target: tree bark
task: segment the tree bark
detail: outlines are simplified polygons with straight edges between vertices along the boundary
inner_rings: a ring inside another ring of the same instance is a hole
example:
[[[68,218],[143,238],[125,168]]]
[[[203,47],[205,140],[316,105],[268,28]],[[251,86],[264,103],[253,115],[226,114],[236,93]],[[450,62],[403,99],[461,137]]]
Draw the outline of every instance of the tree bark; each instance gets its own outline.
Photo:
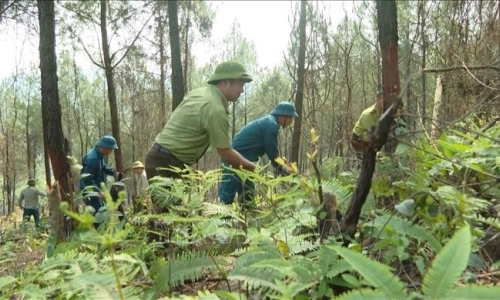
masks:
[[[162,127],[166,124],[167,106],[166,91],[165,87],[166,81],[166,57],[164,47],[165,49],[164,34],[164,20],[161,12],[163,3],[159,0],[157,4],[158,22],[159,45],[160,57],[160,98],[161,103],[160,107],[161,107],[160,117],[161,127]]]
[[[424,4],[425,4],[424,0],[420,0],[419,11],[420,16],[421,20],[420,24],[421,26],[420,30],[422,47],[422,57],[421,66],[422,70],[426,69],[426,52],[425,27],[425,15]],[[421,78],[422,90],[422,113],[421,122],[424,129],[425,129],[426,113],[426,76],[425,72],[422,72]]]
[[[112,135],[116,140],[118,147],[114,152],[116,168],[116,171],[120,172],[123,171],[122,147],[117,101],[116,90],[114,80],[114,73],[113,75],[114,68],[111,61],[108,37],[107,34],[107,7],[106,0],[100,0],[100,11],[101,23],[100,25],[101,33],[103,54],[106,79],[107,85],[108,97],[110,108],[111,117]]]
[[[60,187],[56,192],[61,193],[58,198],[57,203],[50,203],[52,209],[51,213],[60,216],[58,224],[51,223],[51,233],[56,235],[58,241],[64,241],[72,230],[71,222],[65,223],[62,213],[59,207],[60,201],[68,201],[70,209],[74,208],[71,200],[66,197],[70,190],[69,188],[70,184],[69,180],[70,166],[67,158],[68,150],[68,144],[63,135],[61,106],[59,101],[57,71],[57,64],[55,46],[55,22],[54,1],[37,0],[40,31],[40,41],[39,48],[41,80],[42,114],[44,145],[51,162],[55,179]],[[46,185],[50,186],[50,177]]]
[[[382,62],[382,80],[384,91],[384,113],[375,130],[370,139],[369,146],[364,149],[363,160],[360,173],[358,177],[352,199],[344,216],[341,222],[340,229],[342,233],[346,234],[343,245],[347,247],[350,238],[354,237],[361,212],[367,196],[371,188],[373,175],[376,163],[376,153],[386,142],[393,123],[393,117],[401,103],[399,96],[399,86],[397,30],[397,16],[395,0],[390,1],[378,0],[376,1],[379,35],[379,40],[381,48]]]
[[[306,14],[307,0],[301,0],[301,7],[299,25],[299,52],[298,57],[297,86],[295,98],[295,106],[297,113],[299,117],[295,119],[294,124],[294,129],[292,139],[292,154],[291,161],[296,163],[300,166],[299,159],[300,141],[301,133],[301,129],[303,110],[303,106],[305,74],[305,62],[306,40]]]
[[[169,25],[170,46],[171,52],[172,80],[172,110],[173,112],[181,102],[184,96],[184,87],[182,65],[180,46],[178,19],[177,13],[178,7],[178,1],[172,0],[167,2]]]
[[[437,75],[436,80],[436,85],[434,99],[433,115],[431,127],[432,128],[431,133],[431,137],[436,139],[439,137],[441,128],[441,121],[444,113],[443,96],[443,90],[442,79],[440,75]]]
[[[187,0],[188,4],[187,3],[187,8],[186,25],[184,41],[184,65],[183,69],[184,75],[183,74],[184,82],[184,93],[186,94],[188,90],[189,87],[187,77],[188,79],[189,58],[190,51],[189,46],[189,34],[191,22],[191,12],[192,2],[191,0]]]
[[[376,0],[377,14],[377,19],[379,31],[379,40],[381,52],[382,64],[382,83],[384,99],[384,112],[393,104],[393,100],[399,96],[400,92],[400,82],[398,66],[398,35],[397,12],[396,1],[382,1]],[[384,146],[387,153],[394,153],[397,144],[394,138]]]

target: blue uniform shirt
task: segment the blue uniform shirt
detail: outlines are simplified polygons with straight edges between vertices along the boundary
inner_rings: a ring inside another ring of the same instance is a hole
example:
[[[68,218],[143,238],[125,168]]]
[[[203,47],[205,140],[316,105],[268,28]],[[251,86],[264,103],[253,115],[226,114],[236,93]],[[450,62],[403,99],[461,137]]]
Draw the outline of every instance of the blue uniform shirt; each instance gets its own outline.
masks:
[[[278,155],[278,135],[280,127],[277,121],[277,116],[271,115],[254,120],[243,127],[236,135],[232,142],[232,147],[248,160],[255,162],[265,154],[274,166],[280,173],[282,169],[275,161]],[[222,180],[219,190],[219,198],[223,203],[230,204],[233,202],[236,193],[240,194],[240,198],[246,201],[252,201],[255,188],[253,182],[249,180],[243,183],[234,172],[226,168],[223,169]],[[241,194],[245,194],[244,198]]]
[[[100,152],[97,147],[92,148],[83,159],[82,166],[81,174],[90,174],[86,176],[81,176],[80,185],[80,190],[83,190],[86,186],[92,186],[97,188],[100,190],[102,182],[105,182],[105,175],[114,175],[114,169],[107,166],[104,160],[104,156]]]
[[[232,142],[232,147],[244,157],[252,162],[256,162],[261,156],[266,155],[273,165],[275,167],[280,167],[275,161],[278,155],[278,137],[280,126],[277,121],[277,116],[272,115],[268,115],[250,122],[244,126],[236,135]]]

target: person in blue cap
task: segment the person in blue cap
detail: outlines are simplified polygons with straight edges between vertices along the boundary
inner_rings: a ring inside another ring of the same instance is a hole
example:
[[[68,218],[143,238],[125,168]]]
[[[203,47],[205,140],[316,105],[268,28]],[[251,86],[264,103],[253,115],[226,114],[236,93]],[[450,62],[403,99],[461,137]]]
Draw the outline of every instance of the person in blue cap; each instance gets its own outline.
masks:
[[[104,200],[105,200],[104,196],[101,192],[101,183],[106,182],[106,176],[108,175],[115,176],[115,170],[107,165],[104,159],[104,157],[112,153],[114,149],[118,149],[116,141],[114,137],[109,135],[105,135],[97,142],[96,146],[87,153],[83,159],[81,173],[80,190],[84,190],[84,194],[99,192],[99,196],[92,196],[86,197],[85,204],[94,208],[95,212],[98,212],[101,207],[105,206]],[[95,224],[97,228],[98,223]]]
[[[287,175],[288,171],[274,161],[278,156],[278,135],[280,127],[284,128],[290,125],[295,117],[299,117],[292,103],[284,101],[277,104],[273,111],[268,115],[255,120],[247,124],[237,133],[232,142],[232,147],[242,155],[246,159],[252,162],[257,162],[260,157],[266,154],[278,175]],[[222,181],[219,189],[218,196],[221,202],[225,204],[232,204],[234,200],[236,193],[238,193],[238,199],[242,205],[247,206],[252,204],[254,195],[255,188],[254,184],[251,180],[247,180],[244,184],[236,173],[227,168],[227,164],[223,161]],[[246,195],[242,196],[243,192]]]

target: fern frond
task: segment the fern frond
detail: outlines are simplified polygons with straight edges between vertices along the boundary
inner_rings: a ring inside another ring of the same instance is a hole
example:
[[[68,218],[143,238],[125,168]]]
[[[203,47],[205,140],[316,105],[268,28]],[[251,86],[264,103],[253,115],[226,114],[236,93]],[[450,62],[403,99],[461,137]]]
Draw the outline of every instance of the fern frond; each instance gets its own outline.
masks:
[[[358,289],[360,290],[355,290],[341,294],[340,296],[334,298],[334,299],[343,300],[355,300],[359,299],[364,300],[372,300],[370,299],[376,300],[385,299],[386,295],[380,291],[376,290],[368,289]]]
[[[234,208],[233,210],[232,206],[215,203],[205,202],[204,201],[203,206],[204,207],[202,211],[204,216],[212,216],[223,215],[223,216],[231,213],[235,213]]]
[[[466,300],[473,299],[490,300],[488,299],[495,300],[499,298],[500,292],[500,286],[495,286],[491,287],[485,286],[472,285],[470,286],[459,287],[450,291],[446,293],[446,298],[451,299],[462,299]]]
[[[365,224],[367,226],[372,226],[381,227],[385,225],[390,226],[396,229],[399,233],[403,233],[408,236],[424,242],[428,244],[435,252],[439,252],[441,250],[442,246],[438,240],[424,228],[418,224],[414,224],[408,220],[402,218],[398,216],[392,215],[384,215],[376,218],[375,220]]]
[[[353,268],[347,261],[343,260],[338,260],[338,263],[337,263],[329,270],[326,273],[325,277],[330,279],[344,272],[351,271],[353,270]]]
[[[318,243],[314,243],[307,241],[301,241],[297,242],[294,242],[289,244],[290,252],[291,255],[295,255],[299,254],[313,251],[318,249],[319,248],[319,244]]]
[[[431,267],[426,273],[424,277],[422,290],[425,295],[433,299],[438,299],[444,297],[448,292],[452,290],[454,284],[467,266],[471,250],[471,238],[470,227],[466,225],[454,234],[448,243],[437,255],[433,261]]]
[[[407,295],[406,289],[402,282],[391,272],[388,266],[378,262],[370,260],[368,257],[359,253],[353,251],[349,249],[338,246],[327,246],[334,250],[371,284],[382,292],[386,298],[395,299],[401,299],[406,297]]]
[[[262,247],[245,253],[235,261],[235,267],[228,273],[228,278],[232,280],[239,280],[249,285],[250,288],[255,289],[267,288],[268,289],[276,289],[275,280],[284,278],[283,272],[274,268],[259,267],[255,264],[263,264],[263,262],[274,260],[281,261],[286,264],[288,262],[283,259],[276,248],[277,247]]]
[[[6,276],[4,277],[0,277],[0,290],[2,290],[4,286],[5,287],[11,284],[12,283],[17,281],[16,278],[15,278],[11,276]]]
[[[188,279],[194,281],[202,277],[205,273],[205,269],[212,269],[215,267],[214,263],[209,256],[201,252],[183,252],[167,262],[163,268],[159,273],[154,280],[156,285],[160,291],[168,291],[171,287],[175,287],[181,283]]]
[[[324,193],[330,193],[335,195],[337,200],[337,204],[341,207],[344,203],[348,203],[349,199],[351,199],[352,195],[352,191],[348,188],[335,181],[325,181],[323,182],[322,183],[322,189]]]

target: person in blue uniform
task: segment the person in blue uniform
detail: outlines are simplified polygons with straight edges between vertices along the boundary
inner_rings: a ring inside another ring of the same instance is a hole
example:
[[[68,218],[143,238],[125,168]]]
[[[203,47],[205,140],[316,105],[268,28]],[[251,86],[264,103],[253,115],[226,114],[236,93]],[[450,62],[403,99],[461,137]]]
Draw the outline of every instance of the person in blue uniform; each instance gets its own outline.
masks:
[[[274,161],[278,155],[278,135],[280,128],[284,128],[290,125],[295,117],[299,117],[292,103],[284,101],[277,104],[273,111],[268,115],[252,121],[246,125],[237,133],[232,142],[232,147],[246,159],[252,162],[257,162],[260,157],[266,154],[278,175],[287,175],[288,171]],[[234,200],[236,193],[238,193],[238,201],[245,206],[252,205],[255,191],[254,183],[250,180],[246,180],[244,184],[236,173],[227,168],[227,164],[223,162],[222,180],[218,195],[220,201],[225,204],[232,204]]]
[[[84,200],[86,205],[93,207],[94,213],[98,212],[101,207],[105,206],[105,199],[104,194],[101,193],[101,183],[106,182],[106,176],[109,175],[116,176],[115,170],[107,165],[104,159],[104,157],[110,154],[116,149],[118,148],[115,138],[109,135],[105,135],[97,142],[95,147],[88,152],[83,159],[81,173],[80,186],[80,190],[83,190]],[[97,192],[98,195],[86,196],[87,194],[91,193],[95,194]],[[94,225],[97,229],[99,223],[94,223]]]

